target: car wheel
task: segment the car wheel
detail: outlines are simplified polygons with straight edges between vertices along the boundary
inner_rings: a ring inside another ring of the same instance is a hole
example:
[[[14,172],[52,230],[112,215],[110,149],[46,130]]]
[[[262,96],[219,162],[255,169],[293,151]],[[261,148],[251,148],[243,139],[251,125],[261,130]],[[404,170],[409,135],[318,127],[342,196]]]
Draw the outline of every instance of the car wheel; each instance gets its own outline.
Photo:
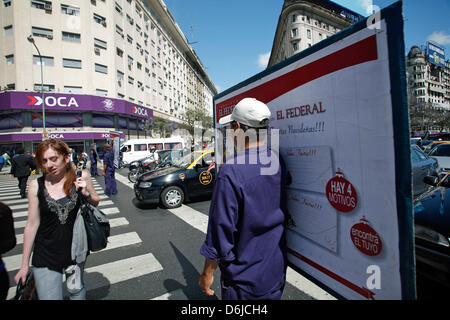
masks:
[[[182,189],[176,186],[170,186],[166,188],[165,188],[161,194],[161,202],[164,207],[169,209],[179,207],[184,201],[184,193]]]
[[[135,169],[137,170],[133,170],[128,173],[128,178],[130,182],[135,183],[139,174],[139,170]]]

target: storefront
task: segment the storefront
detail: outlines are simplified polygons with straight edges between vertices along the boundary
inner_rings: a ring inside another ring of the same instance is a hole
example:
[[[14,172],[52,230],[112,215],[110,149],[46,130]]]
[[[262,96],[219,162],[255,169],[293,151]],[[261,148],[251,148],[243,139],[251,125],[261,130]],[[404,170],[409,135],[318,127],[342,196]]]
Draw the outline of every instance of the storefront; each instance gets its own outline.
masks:
[[[86,95],[64,94],[45,93],[43,100],[40,92],[21,92],[13,91],[0,93],[0,154],[7,152],[12,152],[22,145],[27,151],[34,152],[35,148],[42,139],[44,119],[42,109],[45,102],[45,128],[49,138],[61,139],[67,142],[72,148],[78,152],[89,150],[92,144],[96,145],[98,150],[108,141],[110,131],[120,132],[121,139],[128,139],[132,137],[145,137],[147,124],[153,119],[153,110],[143,106],[133,104],[128,101],[97,96]]]

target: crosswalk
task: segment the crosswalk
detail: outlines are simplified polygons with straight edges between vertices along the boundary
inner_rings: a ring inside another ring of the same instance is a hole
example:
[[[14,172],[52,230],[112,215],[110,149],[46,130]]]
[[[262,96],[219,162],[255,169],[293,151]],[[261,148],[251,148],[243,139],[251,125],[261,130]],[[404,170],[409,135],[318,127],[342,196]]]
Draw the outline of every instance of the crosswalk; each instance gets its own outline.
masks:
[[[109,261],[105,263],[97,265],[92,265],[92,261],[88,258],[85,271],[85,278],[90,280],[85,283],[89,297],[89,290],[97,289],[105,285],[105,278],[109,285],[115,284],[163,270],[164,269],[152,253],[145,253],[133,257],[129,257],[122,259],[116,257],[114,261]],[[16,234],[17,244],[15,248],[3,256],[6,267],[10,275],[11,285],[14,285],[12,278],[20,268],[22,261],[23,232],[25,227],[28,213],[28,200],[20,197],[19,190],[16,179],[0,179],[0,201],[5,203],[13,210],[14,224]],[[99,208],[110,218],[111,234],[108,240],[108,244],[106,248],[90,255],[101,255],[105,252],[112,251],[119,248],[129,248],[142,245],[142,241],[137,232],[128,229],[129,223],[126,217],[120,216],[120,210],[110,198],[104,194],[102,186],[93,178],[94,187],[100,198]],[[7,299],[11,299],[15,294],[15,285],[9,289]],[[94,259],[97,261],[103,259]]]

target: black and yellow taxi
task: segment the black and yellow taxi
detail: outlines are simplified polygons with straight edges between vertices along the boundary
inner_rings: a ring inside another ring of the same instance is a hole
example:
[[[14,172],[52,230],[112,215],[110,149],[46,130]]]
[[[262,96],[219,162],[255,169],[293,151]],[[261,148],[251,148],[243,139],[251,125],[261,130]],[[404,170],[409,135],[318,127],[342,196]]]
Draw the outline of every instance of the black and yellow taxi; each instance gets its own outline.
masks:
[[[166,208],[175,208],[181,206],[186,200],[190,200],[195,197],[210,195],[212,193],[215,177],[215,168],[208,170],[209,167],[214,160],[214,150],[200,150],[189,153],[173,162],[172,166],[145,173],[139,176],[134,186],[135,195],[138,201],[146,203],[159,203]]]

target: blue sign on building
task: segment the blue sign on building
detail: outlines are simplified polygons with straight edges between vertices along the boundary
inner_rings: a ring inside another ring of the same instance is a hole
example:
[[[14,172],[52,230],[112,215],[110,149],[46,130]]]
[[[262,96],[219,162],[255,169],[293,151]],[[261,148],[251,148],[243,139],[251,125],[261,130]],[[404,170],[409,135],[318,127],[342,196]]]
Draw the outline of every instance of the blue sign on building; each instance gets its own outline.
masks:
[[[426,52],[428,60],[428,61],[436,65],[441,67],[445,67],[445,49],[433,43],[427,41]]]

